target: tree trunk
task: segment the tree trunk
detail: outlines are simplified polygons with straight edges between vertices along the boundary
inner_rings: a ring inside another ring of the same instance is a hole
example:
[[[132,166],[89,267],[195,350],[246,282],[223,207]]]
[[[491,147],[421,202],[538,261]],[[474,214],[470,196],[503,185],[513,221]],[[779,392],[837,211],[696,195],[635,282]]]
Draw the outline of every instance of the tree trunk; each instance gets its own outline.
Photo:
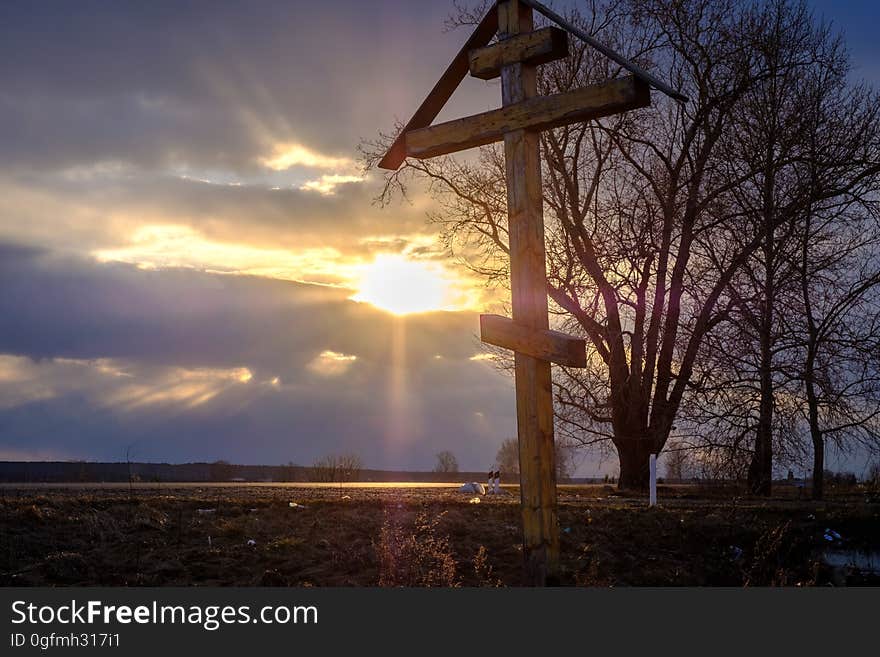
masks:
[[[815,369],[819,339],[819,332],[813,312],[813,306],[810,292],[809,271],[810,259],[809,255],[812,218],[811,212],[807,212],[804,228],[804,237],[801,247],[801,264],[800,275],[801,291],[804,305],[807,333],[806,355],[803,372],[805,392],[808,406],[808,420],[813,449],[812,499],[821,500],[824,493],[824,435],[821,429],[819,419],[819,401],[816,385],[816,373]],[[817,184],[813,178],[812,185]]]
[[[764,279],[759,338],[760,342],[759,380],[760,390],[759,420],[756,435],[754,452],[748,475],[749,488],[755,495],[770,496],[772,486],[772,437],[774,402],[773,361],[774,316],[775,298],[773,224],[768,219],[766,228],[767,232],[763,248],[764,260]],[[768,176],[765,206],[765,216],[772,216],[772,196],[769,190],[772,186],[772,176]]]
[[[617,487],[622,490],[626,489],[643,491],[649,488],[649,457],[653,450],[653,441],[643,438],[624,438],[615,440],[620,466],[620,475]]]
[[[771,364],[762,362],[761,369],[761,395],[759,417],[755,443],[755,448],[748,474],[750,490],[757,495],[770,496],[772,486],[772,430],[773,408],[773,391],[772,374],[770,370]]]
[[[815,500],[822,500],[824,492],[824,439],[819,431],[818,435],[813,434],[811,429],[814,450],[812,484],[812,498]]]
[[[808,415],[810,432],[813,448],[812,498],[816,500],[822,500],[824,491],[824,436],[819,424],[819,404],[815,381],[815,361],[814,352],[815,330],[811,321],[810,328],[810,342],[808,346],[808,353],[805,366],[804,379],[805,388],[808,405]]]

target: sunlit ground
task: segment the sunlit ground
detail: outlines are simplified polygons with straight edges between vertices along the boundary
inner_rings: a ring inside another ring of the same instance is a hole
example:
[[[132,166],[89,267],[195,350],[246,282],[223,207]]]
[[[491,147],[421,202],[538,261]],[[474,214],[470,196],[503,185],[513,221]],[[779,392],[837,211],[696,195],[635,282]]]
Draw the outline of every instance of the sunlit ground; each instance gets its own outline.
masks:
[[[459,492],[453,483],[359,482],[352,484],[143,484],[85,484],[60,487],[11,485],[0,488],[0,534],[13,549],[0,550],[0,585],[5,586],[435,586],[516,586],[522,584],[521,515],[517,486],[505,487],[509,495],[477,496]],[[821,503],[791,497],[794,491],[775,491],[773,500],[739,497],[731,505],[731,487],[662,486],[659,506],[648,510],[645,494],[619,495],[611,486],[562,486],[558,490],[562,586],[771,586],[878,585],[876,503],[864,502],[864,490],[840,491]],[[845,539],[831,543],[824,537],[830,526]]]
[[[163,483],[149,482],[94,482],[90,483],[80,482],[66,482],[14,483],[0,482],[0,489],[29,489],[50,488],[73,489],[125,489],[132,488],[147,490],[153,490],[158,487],[191,489],[206,488],[229,488],[272,487],[315,489],[339,488],[356,489],[387,489],[456,488],[462,486],[461,482],[293,482],[167,482]]]

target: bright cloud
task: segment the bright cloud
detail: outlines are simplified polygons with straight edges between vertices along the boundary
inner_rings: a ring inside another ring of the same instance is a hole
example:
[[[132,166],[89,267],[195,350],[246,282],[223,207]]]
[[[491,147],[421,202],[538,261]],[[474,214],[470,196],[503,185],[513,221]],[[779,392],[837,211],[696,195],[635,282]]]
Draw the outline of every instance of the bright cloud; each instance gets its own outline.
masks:
[[[310,248],[295,252],[283,249],[274,249],[210,240],[188,226],[164,225],[150,225],[136,229],[130,245],[118,248],[97,250],[92,255],[101,262],[125,262],[144,268],[189,268],[207,271],[243,274],[303,282],[344,286],[355,277],[356,265],[345,262],[341,253],[333,248]]]
[[[283,171],[295,166],[302,166],[320,169],[347,170],[352,168],[356,165],[352,159],[344,157],[334,157],[319,153],[299,144],[279,144],[275,146],[272,156],[260,158],[261,164],[275,171]]]
[[[205,403],[233,386],[247,384],[252,380],[252,374],[248,368],[200,368],[190,369],[177,367],[165,368],[154,377],[145,381],[134,381],[118,387],[104,398],[105,405],[124,410],[132,410],[143,406],[162,405],[172,405],[192,408]]]
[[[315,192],[327,196],[333,195],[340,184],[363,182],[365,178],[361,175],[357,175],[357,165],[351,158],[330,156],[319,153],[299,144],[280,144],[275,146],[273,156],[261,158],[260,162],[266,167],[277,172],[286,171],[295,166],[333,171],[323,174],[319,177],[307,180],[299,186],[299,190]]]
[[[357,359],[357,356],[342,353],[330,350],[325,350],[308,364],[309,370],[322,376],[337,376],[345,373]]]
[[[270,248],[212,240],[189,226],[177,225],[147,225],[136,229],[128,246],[95,250],[92,254],[99,262],[121,262],[135,265],[143,269],[184,268],[217,273],[249,275],[331,286],[354,290],[351,300],[367,303],[395,314],[476,309],[481,306],[481,291],[470,277],[447,266],[436,250],[436,238],[424,235],[372,237],[361,245],[367,253],[346,254],[332,247],[308,248],[297,250]],[[393,245],[399,247],[400,253],[369,253],[372,248],[383,249]]]
[[[205,403],[231,387],[248,384],[254,376],[247,367],[224,368],[155,367],[137,374],[124,363],[108,358],[95,359],[57,358],[37,362],[26,357],[0,354],[0,408],[11,408],[25,403],[56,398],[90,386],[96,405],[123,411],[129,411],[148,406],[177,406],[191,408]]]
[[[299,188],[304,191],[316,191],[324,195],[332,195],[335,191],[337,186],[341,184],[362,182],[363,178],[359,176],[349,175],[329,174],[325,174],[318,179],[307,181]]]

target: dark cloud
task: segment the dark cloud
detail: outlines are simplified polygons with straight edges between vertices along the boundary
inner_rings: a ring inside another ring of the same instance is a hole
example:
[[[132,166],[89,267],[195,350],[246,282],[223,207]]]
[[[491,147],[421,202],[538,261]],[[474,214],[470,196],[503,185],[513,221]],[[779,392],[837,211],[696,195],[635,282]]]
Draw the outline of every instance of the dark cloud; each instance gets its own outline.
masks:
[[[99,264],[90,257],[94,250],[126,247],[141,226],[190,226],[199,238],[227,246],[256,246],[299,257],[305,249],[332,247],[348,258],[407,248],[406,234],[425,231],[424,205],[381,211],[370,204],[375,188],[368,183],[340,184],[330,196],[298,188],[324,174],[351,175],[353,163],[295,166],[286,172],[272,172],[259,162],[283,143],[301,145],[321,156],[353,159],[355,144],[413,111],[467,35],[442,35],[446,3],[336,1],[332,2],[84,2],[5,2],[0,5],[0,240],[0,309],[0,455],[119,459],[126,445],[137,443],[140,457],[173,460],[224,458],[246,462],[309,461],[320,454],[345,449],[359,451],[372,466],[429,467],[434,451],[453,448],[464,466],[484,468],[513,425],[511,382],[470,357],[478,351],[474,313],[436,313],[399,319],[348,299],[349,290],[181,269],[143,270],[124,264]],[[468,81],[447,112],[460,114],[486,108],[483,83]]]
[[[391,126],[395,115],[411,112],[467,35],[442,36],[442,21],[450,7],[443,3],[334,1],[323,3],[280,1],[243,4],[236,2],[4,2],[0,11],[0,143],[4,144],[4,165],[62,168],[92,161],[118,160],[149,168],[184,163],[200,167],[248,170],[273,142],[291,140],[331,154],[351,154],[359,138]],[[486,104],[470,96],[461,101],[478,110]]]
[[[439,446],[456,451],[464,465],[480,468],[492,460],[498,444],[513,428],[511,383],[484,363],[469,360],[478,350],[475,315],[468,313],[435,313],[398,318],[346,299],[347,292],[325,287],[182,270],[144,271],[125,265],[103,265],[33,249],[5,245],[0,248],[0,362],[0,446],[14,454],[30,446],[72,457],[117,458],[124,446],[136,441],[145,458],[176,459],[228,458],[250,462],[308,461],[323,453],[351,449],[360,452],[370,465],[389,467],[428,467]]]
[[[351,291],[254,277],[210,274],[189,270],[142,270],[123,264],[101,264],[27,248],[4,246],[0,263],[0,314],[5,318],[0,328],[0,345],[3,351],[36,357],[96,358],[101,357],[147,359],[155,363],[189,366],[300,366],[324,349],[357,354],[368,360],[387,359],[396,330],[406,336],[406,356],[418,360],[438,354],[452,358],[467,358],[474,353],[475,314],[469,313],[435,313],[397,318],[366,305],[346,300]]]
[[[126,244],[137,227],[146,224],[169,224],[190,226],[206,238],[227,242],[247,243],[264,247],[297,249],[322,246],[334,247],[348,252],[364,254],[371,248],[403,248],[405,240],[359,243],[366,236],[411,234],[429,231],[423,207],[401,203],[382,209],[372,203],[376,190],[373,185],[358,183],[340,184],[332,196],[295,188],[272,189],[264,185],[227,185],[164,175],[119,173],[86,180],[38,174],[21,174],[0,182],[0,220],[6,239],[43,227],[38,243],[60,247],[76,240],[76,246],[84,250]]]

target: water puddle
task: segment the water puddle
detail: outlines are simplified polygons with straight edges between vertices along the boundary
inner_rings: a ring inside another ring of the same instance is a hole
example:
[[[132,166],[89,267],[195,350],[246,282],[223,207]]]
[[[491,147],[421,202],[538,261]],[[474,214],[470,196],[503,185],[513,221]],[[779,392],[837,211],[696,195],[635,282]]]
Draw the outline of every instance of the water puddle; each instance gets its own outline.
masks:
[[[836,586],[870,585],[877,586],[880,582],[880,550],[828,549],[822,553],[822,562],[830,571],[830,582]]]

